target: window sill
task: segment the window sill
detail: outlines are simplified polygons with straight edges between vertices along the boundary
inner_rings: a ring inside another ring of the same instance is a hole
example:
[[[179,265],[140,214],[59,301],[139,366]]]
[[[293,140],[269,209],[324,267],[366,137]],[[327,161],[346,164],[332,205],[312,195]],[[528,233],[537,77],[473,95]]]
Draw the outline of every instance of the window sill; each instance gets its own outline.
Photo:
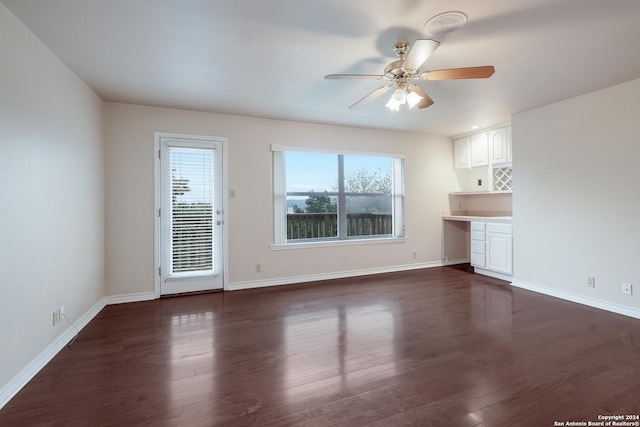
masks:
[[[345,246],[360,245],[383,244],[406,243],[407,239],[405,236],[400,238],[373,238],[369,239],[347,240],[316,241],[310,242],[293,243],[283,244],[274,244],[270,245],[270,250],[279,250],[302,249],[325,247],[334,247]]]

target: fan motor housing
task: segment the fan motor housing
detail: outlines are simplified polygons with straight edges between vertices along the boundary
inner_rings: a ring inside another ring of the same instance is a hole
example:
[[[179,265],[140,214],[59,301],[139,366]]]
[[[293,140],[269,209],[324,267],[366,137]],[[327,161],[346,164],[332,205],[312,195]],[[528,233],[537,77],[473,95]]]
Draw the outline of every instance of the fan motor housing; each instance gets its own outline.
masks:
[[[407,70],[403,68],[405,61],[401,59],[393,62],[387,65],[384,70],[385,77],[390,80],[394,80],[405,77],[407,78],[417,74],[417,70]]]

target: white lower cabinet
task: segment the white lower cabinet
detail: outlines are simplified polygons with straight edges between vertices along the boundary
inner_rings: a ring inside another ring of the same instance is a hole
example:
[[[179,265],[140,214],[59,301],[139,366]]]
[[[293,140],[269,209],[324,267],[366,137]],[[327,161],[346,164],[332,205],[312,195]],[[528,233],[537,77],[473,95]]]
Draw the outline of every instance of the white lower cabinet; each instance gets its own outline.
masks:
[[[486,222],[471,222],[471,233],[470,256],[471,266],[484,268],[486,265],[486,255],[485,232]]]
[[[470,260],[471,265],[479,269],[480,273],[488,271],[508,275],[513,275],[513,228],[512,224],[488,222],[474,222],[471,222]]]
[[[487,249],[486,268],[490,270],[511,275],[513,272],[513,233],[511,224],[497,223],[487,223],[486,232],[486,243]]]

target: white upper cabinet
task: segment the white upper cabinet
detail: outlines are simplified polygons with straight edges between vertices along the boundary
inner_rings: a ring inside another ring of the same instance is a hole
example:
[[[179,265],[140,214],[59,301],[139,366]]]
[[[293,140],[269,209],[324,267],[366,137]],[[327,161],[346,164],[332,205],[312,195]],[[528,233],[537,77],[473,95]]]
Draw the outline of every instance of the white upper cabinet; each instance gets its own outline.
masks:
[[[511,162],[511,127],[504,127],[489,131],[489,144],[491,156],[491,164]]]
[[[454,152],[454,169],[465,169],[485,166],[500,165],[500,167],[504,166],[512,161],[511,149],[512,145],[511,136],[511,125],[501,127],[456,138],[453,140]]]
[[[466,169],[470,167],[470,137],[463,137],[453,140],[454,150],[454,165],[455,169]]]
[[[471,136],[471,167],[475,167],[484,166],[488,165],[489,161],[488,148],[488,137],[487,132],[482,132]]]
[[[489,158],[488,151],[488,139],[487,132],[454,139],[454,165],[455,169],[465,169],[475,167],[488,165]]]

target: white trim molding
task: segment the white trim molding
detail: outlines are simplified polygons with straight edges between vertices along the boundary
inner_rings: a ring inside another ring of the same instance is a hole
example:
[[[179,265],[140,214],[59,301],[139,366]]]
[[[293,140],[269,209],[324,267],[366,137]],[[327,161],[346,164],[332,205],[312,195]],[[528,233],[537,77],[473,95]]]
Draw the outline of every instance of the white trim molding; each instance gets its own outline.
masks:
[[[457,259],[449,260],[447,256],[442,262],[442,266],[448,266],[462,264],[466,264],[470,263],[470,262],[469,258],[461,258]]]
[[[134,302],[148,301],[156,299],[155,292],[147,292],[145,293],[138,293],[117,295],[107,296],[104,297],[105,305],[109,305]]]
[[[633,318],[640,319],[640,309],[609,302],[572,293],[558,290],[543,286],[534,283],[518,280],[514,280],[510,285],[520,288],[547,295],[596,308]]]
[[[320,240],[312,241],[314,240],[296,243],[290,243],[274,244],[270,245],[270,250],[280,250],[303,249],[325,247],[336,247],[354,245],[388,244],[399,243],[407,243],[407,237],[386,237],[384,238],[362,238],[350,240],[334,240],[318,241]]]
[[[506,281],[511,282],[513,279],[512,275],[502,273],[493,271],[490,270],[477,267],[474,267],[474,272],[478,274],[480,274],[491,277]]]

